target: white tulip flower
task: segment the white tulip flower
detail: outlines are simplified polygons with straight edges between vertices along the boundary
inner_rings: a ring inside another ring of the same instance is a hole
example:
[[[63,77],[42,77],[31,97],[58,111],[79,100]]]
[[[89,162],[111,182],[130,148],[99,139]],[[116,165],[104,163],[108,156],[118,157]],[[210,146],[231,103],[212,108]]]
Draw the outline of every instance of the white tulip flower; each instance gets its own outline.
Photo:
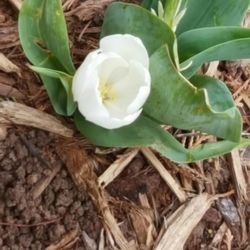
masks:
[[[79,112],[89,121],[107,129],[115,129],[130,124],[137,119],[142,111],[142,107],[149,95],[150,91],[150,85],[151,81],[149,71],[149,57],[146,49],[141,40],[134,36],[127,34],[117,34],[104,37],[100,41],[100,48],[90,53],[74,75],[72,90],[74,99],[78,104]]]

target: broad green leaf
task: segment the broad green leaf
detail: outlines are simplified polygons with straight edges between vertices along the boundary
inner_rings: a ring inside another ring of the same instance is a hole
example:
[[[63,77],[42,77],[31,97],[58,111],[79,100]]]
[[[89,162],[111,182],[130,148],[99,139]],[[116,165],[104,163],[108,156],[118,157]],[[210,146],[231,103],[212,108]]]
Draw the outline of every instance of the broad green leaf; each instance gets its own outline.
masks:
[[[152,86],[149,98],[144,107],[144,112],[157,121],[162,124],[168,124],[181,129],[190,130],[194,129],[203,132],[215,135],[221,138],[237,142],[239,142],[242,128],[242,123],[240,113],[233,103],[229,94],[225,87],[219,87],[219,84],[224,84],[217,80],[205,77],[199,79],[202,83],[196,83],[202,85],[202,88],[197,88],[182,76],[175,68],[170,58],[167,47],[163,46],[150,57],[150,70]],[[214,95],[209,91],[215,89],[209,87],[213,81],[218,87],[219,94]],[[219,98],[226,101],[224,106],[216,99]]]
[[[76,109],[76,104],[74,101],[72,91],[72,81],[73,77],[63,72],[55,70],[39,67],[33,66],[29,67],[34,71],[42,75],[47,76],[53,78],[60,79],[62,85],[67,95],[67,113],[68,115],[72,115]]]
[[[194,29],[203,27],[222,26],[239,26],[249,6],[250,2],[249,0],[187,0],[187,10],[183,18],[179,24],[177,30],[177,34],[180,34],[186,31]]]
[[[70,52],[69,47],[69,43],[66,24],[62,7],[61,0],[42,0],[44,3],[43,9],[41,9],[41,15],[39,25],[41,37],[42,37],[46,47],[50,50],[64,67],[69,74],[73,75],[75,72],[75,68],[72,61]]]
[[[144,115],[142,115],[131,125],[118,129],[110,130],[99,127],[85,120],[78,111],[76,112],[74,118],[76,126],[83,135],[93,143],[100,146],[111,147],[141,147],[148,146],[156,150],[164,156],[170,159],[170,160],[182,163],[198,161],[230,152],[234,148],[250,145],[250,140],[243,139],[238,143],[227,141],[222,141],[215,143],[211,143],[203,144],[198,147],[190,149],[184,148],[182,144],[177,141],[172,135],[163,129],[154,121]]]
[[[205,75],[196,75],[190,79],[193,85],[199,89],[206,89],[211,107],[217,112],[222,112],[233,107],[235,107],[235,104],[233,99],[231,93],[225,84],[225,83],[219,80],[210,77]]]
[[[246,58],[250,58],[250,29],[234,27],[215,27],[213,28],[207,28],[199,29],[188,31],[182,34],[178,38],[178,51],[179,57],[181,64],[181,68],[185,68],[185,66],[191,63],[190,67],[189,67],[182,72],[185,77],[191,77],[199,68],[202,64],[208,62],[216,60],[233,60]]]
[[[45,0],[25,0],[20,11],[18,23],[20,41],[26,56],[35,66],[53,69],[70,73],[73,72],[72,63],[68,50],[63,51],[68,45],[67,33],[63,33],[65,22],[55,23],[59,20],[55,17],[52,22],[47,27],[47,33],[42,35],[42,32],[41,27],[44,23],[44,12],[48,11],[49,5],[45,4]],[[62,85],[60,80],[42,75],[40,76],[44,84],[56,113],[63,115],[67,115],[67,95],[63,86]],[[51,47],[46,47],[45,37],[47,39],[48,33],[50,33],[50,40],[54,37],[54,45]],[[64,62],[62,62],[61,58],[57,58],[59,51],[52,51],[57,47],[62,49],[61,53],[64,57]],[[60,0],[48,1],[54,6],[55,2],[60,3]],[[60,30],[60,34],[52,32],[57,28]],[[62,16],[60,16],[61,20]]]
[[[127,33],[141,38],[150,56],[155,51],[164,44],[168,44],[172,56],[172,54],[174,41],[175,39],[174,33],[172,31],[165,23],[145,9],[139,6],[131,4],[119,3],[113,3],[108,8],[105,15],[102,30],[101,37],[114,34],[123,34]]]

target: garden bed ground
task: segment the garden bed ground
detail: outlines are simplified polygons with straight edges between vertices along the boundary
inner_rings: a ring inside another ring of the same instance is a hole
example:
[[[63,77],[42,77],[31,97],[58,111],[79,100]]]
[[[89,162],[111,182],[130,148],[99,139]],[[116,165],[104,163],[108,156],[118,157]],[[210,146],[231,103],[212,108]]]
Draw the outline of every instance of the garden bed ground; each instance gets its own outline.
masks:
[[[0,6],[0,95],[4,102],[0,104],[0,250],[41,249],[53,250],[58,249],[151,249],[180,250],[183,245],[186,250],[217,249],[249,250],[250,242],[250,213],[249,192],[250,170],[250,149],[235,151],[227,156],[193,164],[181,166],[166,160],[148,149],[106,149],[93,146],[79,135],[69,119],[60,118],[53,112],[45,91],[38,77],[26,66],[27,60],[22,52],[17,31],[17,22],[18,10],[14,5],[20,1],[8,0],[1,0]],[[97,47],[104,9],[112,0],[63,0],[70,35],[71,49],[75,64],[79,65],[88,52]],[[250,136],[250,72],[245,62],[233,63],[223,62],[218,65],[214,63],[209,66],[209,73],[226,81],[243,116],[244,122],[244,136]],[[184,145],[193,146],[214,138],[194,132],[188,133],[168,128]],[[10,105],[9,100],[25,105]],[[46,112],[55,118],[48,117],[43,113],[35,112]],[[26,106],[34,108],[29,111]]]

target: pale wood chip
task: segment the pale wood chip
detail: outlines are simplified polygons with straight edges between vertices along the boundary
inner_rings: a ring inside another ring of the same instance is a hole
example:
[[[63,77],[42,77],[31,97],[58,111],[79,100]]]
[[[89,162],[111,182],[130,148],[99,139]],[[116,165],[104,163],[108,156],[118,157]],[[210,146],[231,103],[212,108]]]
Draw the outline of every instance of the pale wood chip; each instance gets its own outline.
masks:
[[[31,190],[30,193],[30,195],[34,198],[32,199],[37,199],[45,190],[49,185],[51,182],[55,177],[60,170],[61,169],[61,165],[59,163],[57,166],[53,168],[49,176],[47,176],[38,181]]]
[[[51,245],[45,248],[45,250],[59,250],[64,249],[68,247],[73,245],[78,239],[79,229],[77,228],[64,235],[64,236],[59,242],[51,244]]]
[[[233,236],[230,229],[228,228],[225,234],[225,236],[226,236],[224,241],[227,246],[227,250],[232,250],[232,242],[234,237]]]
[[[0,124],[0,141],[2,141],[6,139],[8,133],[7,128],[7,126],[2,124]]]
[[[247,184],[246,180],[244,176],[243,169],[241,163],[240,155],[238,150],[234,150],[227,156],[228,160],[232,174],[235,187],[237,193],[237,197],[239,200],[240,201],[248,200],[247,191]]]
[[[241,94],[244,102],[248,107],[250,110],[250,99],[248,93],[245,92]]]
[[[212,61],[214,62],[210,62],[207,70],[205,74],[212,77],[215,76],[219,65],[219,61]]]
[[[104,229],[102,228],[101,230],[99,243],[98,248],[98,250],[104,250],[105,248],[105,240],[104,233]]]
[[[22,0],[9,0],[10,3],[18,10],[20,10],[22,5]]]
[[[145,156],[151,163],[156,169],[159,173],[163,179],[169,187],[174,193],[176,195],[180,202],[182,202],[186,201],[187,197],[186,193],[184,191],[181,187],[179,183],[174,179],[163,165],[155,155],[149,148],[142,148],[141,151]]]
[[[209,245],[208,249],[219,249],[219,247],[222,242],[224,236],[228,228],[225,222],[223,222],[216,233],[212,241]]]
[[[33,108],[27,106],[22,104],[9,101],[2,101],[0,104],[0,124],[9,124],[14,123],[12,124],[20,125],[37,128],[66,137],[72,137],[74,132],[70,129],[66,127],[57,119],[51,115]]]
[[[21,75],[21,69],[9,60],[4,54],[0,53],[0,70],[1,70],[8,73],[13,72],[17,73],[20,77]]]
[[[106,6],[111,3],[115,1],[116,0],[101,0],[103,1],[97,0],[86,0],[77,7],[66,13],[66,16],[70,16],[73,15],[77,16],[80,20],[84,21],[88,21],[93,19],[97,14],[99,15],[104,13],[105,7]]]
[[[25,97],[20,91],[13,87],[12,86],[0,83],[0,96],[5,97],[13,97],[18,100],[22,100],[26,98]]]
[[[154,242],[153,240],[156,236],[156,229],[154,224],[155,220],[153,210],[150,206],[149,202],[147,198],[146,194],[139,194],[139,199],[142,206],[142,208],[134,207],[132,206],[129,213],[133,226],[135,230],[138,241],[141,245],[146,245],[151,248],[152,247]]]
[[[101,176],[99,176],[98,180],[99,186],[103,187],[104,188],[110,183],[124,170],[137,154],[139,150],[138,149],[134,149],[132,150],[128,150],[122,155],[118,157],[118,159],[113,162]]]
[[[195,197],[180,207],[166,221],[167,227],[159,243],[155,246],[154,250],[183,250],[184,245],[190,235],[192,231],[202,218],[206,212],[210,207],[215,198],[207,193],[203,193]]]
[[[247,88],[250,82],[250,79],[247,80],[243,83],[245,84],[243,84],[237,89],[238,90],[233,93],[233,97],[235,98],[241,94],[241,92]]]

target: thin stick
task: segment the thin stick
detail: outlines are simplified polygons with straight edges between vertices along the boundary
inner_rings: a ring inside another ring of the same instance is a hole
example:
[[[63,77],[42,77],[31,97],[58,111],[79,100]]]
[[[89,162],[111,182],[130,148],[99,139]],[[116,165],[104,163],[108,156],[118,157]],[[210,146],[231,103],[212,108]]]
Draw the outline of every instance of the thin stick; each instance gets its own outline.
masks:
[[[170,174],[163,165],[158,159],[152,151],[148,148],[142,148],[141,151],[145,156],[151,163],[156,169],[169,187],[175,194],[179,200],[181,202],[185,202],[187,198],[186,194],[179,184]]]
[[[110,165],[106,171],[100,176],[99,176],[98,180],[99,186],[105,187],[110,183],[124,170],[137,154],[139,150],[138,149],[134,149],[133,151],[129,150],[127,151]]]
[[[38,223],[30,224],[22,224],[16,223],[0,222],[1,227],[2,226],[10,226],[21,227],[25,228],[34,227],[47,225],[55,223],[61,220],[63,218],[61,217],[59,218],[58,218],[42,222]]]

